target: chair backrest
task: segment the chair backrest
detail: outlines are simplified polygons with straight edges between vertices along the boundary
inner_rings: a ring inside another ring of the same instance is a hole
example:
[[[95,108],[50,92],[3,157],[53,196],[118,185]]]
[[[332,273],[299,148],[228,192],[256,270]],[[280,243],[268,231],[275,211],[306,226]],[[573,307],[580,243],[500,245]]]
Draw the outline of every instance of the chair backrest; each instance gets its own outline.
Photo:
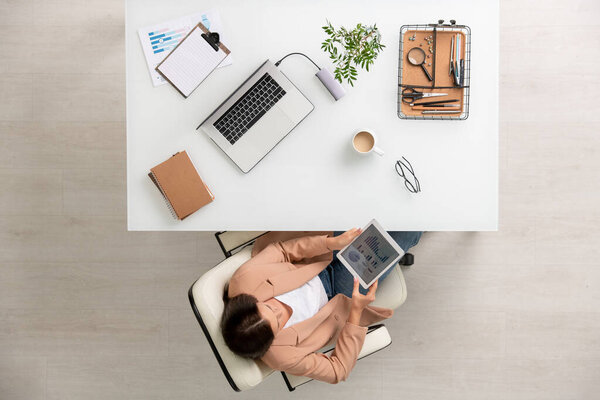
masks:
[[[211,347],[228,381],[235,391],[244,391],[257,385],[274,371],[259,361],[254,361],[237,356],[229,350],[225,343],[220,330],[220,321],[224,308],[222,297],[224,287],[238,267],[251,258],[251,245],[241,251],[228,258],[201,276],[192,286],[189,291],[189,296],[192,307]]]

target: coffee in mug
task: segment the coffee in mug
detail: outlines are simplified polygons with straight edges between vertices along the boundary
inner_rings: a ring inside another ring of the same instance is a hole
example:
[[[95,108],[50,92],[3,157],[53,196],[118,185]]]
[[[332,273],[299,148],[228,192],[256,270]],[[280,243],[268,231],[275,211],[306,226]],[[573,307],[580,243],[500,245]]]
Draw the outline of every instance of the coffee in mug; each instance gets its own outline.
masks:
[[[353,137],[352,143],[354,150],[361,154],[368,154],[374,152],[380,155],[385,154],[382,150],[375,146],[376,140],[375,134],[372,131],[363,129],[358,131]]]
[[[373,147],[375,143],[374,137],[370,133],[366,131],[359,131],[354,138],[354,147],[360,152],[366,153],[370,151]]]

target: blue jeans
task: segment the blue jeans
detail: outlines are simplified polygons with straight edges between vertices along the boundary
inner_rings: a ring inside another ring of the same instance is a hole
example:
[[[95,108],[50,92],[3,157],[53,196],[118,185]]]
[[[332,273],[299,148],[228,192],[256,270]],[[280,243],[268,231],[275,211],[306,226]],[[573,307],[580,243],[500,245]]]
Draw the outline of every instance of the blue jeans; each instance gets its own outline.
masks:
[[[340,293],[352,298],[354,282],[354,278],[342,263],[336,257],[337,251],[334,252],[333,261],[318,275],[322,282],[326,293],[329,299]],[[416,245],[419,241],[423,232],[407,232],[394,231],[388,232],[397,244],[406,252],[412,247]],[[393,268],[389,268],[378,280],[380,282],[382,281],[392,272]],[[362,294],[366,294],[368,290],[360,286],[359,290]],[[333,236],[338,236],[344,232],[335,232]]]

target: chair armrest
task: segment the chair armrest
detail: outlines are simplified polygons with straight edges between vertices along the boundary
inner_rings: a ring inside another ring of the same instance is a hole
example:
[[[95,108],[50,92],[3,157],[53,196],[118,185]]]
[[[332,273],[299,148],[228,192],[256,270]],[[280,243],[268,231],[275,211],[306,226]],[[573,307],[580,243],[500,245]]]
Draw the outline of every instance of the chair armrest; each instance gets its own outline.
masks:
[[[401,266],[396,265],[386,279],[380,282],[377,290],[376,299],[372,304],[372,305],[386,308],[395,309],[399,308],[405,301],[407,297],[407,289]]]
[[[386,327],[382,324],[370,327],[365,338],[365,340],[361,350],[358,356],[358,360],[368,356],[390,345],[392,341],[389,333]],[[292,391],[299,386],[304,384],[312,380],[311,378],[289,374],[282,372],[283,378],[287,386],[289,391]],[[328,355],[333,352],[333,348],[321,352]]]

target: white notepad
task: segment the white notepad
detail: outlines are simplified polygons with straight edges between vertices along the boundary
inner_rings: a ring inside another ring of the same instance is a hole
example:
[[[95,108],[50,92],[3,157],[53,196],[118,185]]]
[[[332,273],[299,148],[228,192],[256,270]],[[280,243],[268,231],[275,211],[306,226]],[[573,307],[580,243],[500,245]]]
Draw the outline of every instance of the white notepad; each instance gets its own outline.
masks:
[[[180,92],[186,99],[204,80],[231,52],[220,42],[216,51],[202,35],[204,33],[210,33],[202,23],[199,23],[155,69]]]

